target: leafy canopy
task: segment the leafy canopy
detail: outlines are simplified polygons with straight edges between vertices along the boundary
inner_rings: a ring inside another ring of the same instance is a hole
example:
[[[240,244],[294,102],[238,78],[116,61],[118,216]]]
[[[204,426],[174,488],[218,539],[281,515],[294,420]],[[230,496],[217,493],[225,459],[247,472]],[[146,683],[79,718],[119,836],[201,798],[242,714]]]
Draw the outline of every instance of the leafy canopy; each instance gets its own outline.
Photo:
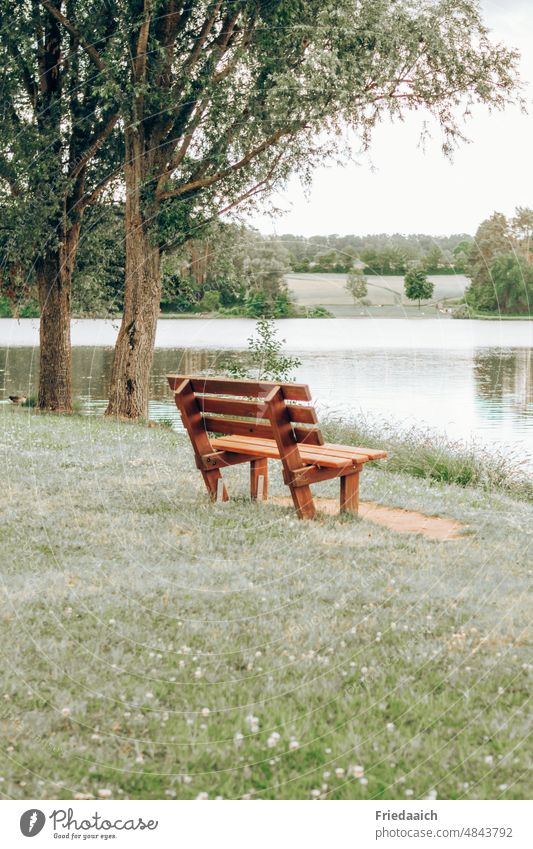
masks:
[[[140,153],[146,219],[151,222],[161,247],[198,233],[207,220],[242,203],[251,202],[296,171],[307,181],[314,165],[328,156],[346,152],[345,129],[353,128],[364,146],[370,143],[373,127],[385,117],[400,118],[407,110],[425,108],[442,128],[444,149],[449,152],[463,135],[462,118],[476,101],[500,108],[516,97],[517,53],[491,41],[475,0],[212,0],[183,3],[172,0],[105,0],[105,8],[112,11],[112,23],[105,33],[94,32],[97,5],[68,7],[63,17],[51,0],[39,1],[76,36],[101,82],[102,91],[114,102]]]
[[[412,268],[406,274],[404,280],[404,288],[406,296],[409,300],[418,300],[419,308],[421,299],[430,299],[434,290],[434,285],[427,277],[424,269],[418,268]]]

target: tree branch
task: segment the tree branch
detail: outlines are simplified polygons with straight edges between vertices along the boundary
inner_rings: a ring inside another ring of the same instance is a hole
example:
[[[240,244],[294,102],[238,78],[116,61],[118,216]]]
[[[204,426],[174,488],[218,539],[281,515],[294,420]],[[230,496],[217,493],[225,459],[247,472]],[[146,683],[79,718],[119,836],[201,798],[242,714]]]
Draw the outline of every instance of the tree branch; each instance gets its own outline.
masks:
[[[197,179],[175,189],[159,193],[158,198],[160,200],[172,198],[208,187],[237,171],[242,169],[265,150],[273,145],[284,136],[289,135],[294,132],[294,128],[288,128],[286,127],[278,130],[259,145],[248,153],[237,162],[213,175],[201,179]]]
[[[70,21],[48,0],[38,0],[56,20],[64,26],[67,31],[78,39],[80,45],[91,59],[101,71],[105,71],[105,65],[98,52],[83,36],[76,26]]]
[[[21,71],[24,87],[34,107],[35,107],[38,93],[38,86],[20,52],[17,45],[10,41],[8,45],[8,49],[19,66]]]
[[[134,59],[134,66],[135,76],[137,81],[143,81],[146,75],[147,57],[147,49],[151,20],[150,9],[151,11],[151,0],[144,0],[144,20],[140,27],[135,58]]]
[[[98,199],[102,192],[123,170],[123,165],[121,164],[111,172],[99,183],[91,193],[82,197],[77,204],[83,207],[93,205]]]
[[[119,113],[114,113],[108,120],[105,125],[98,130],[93,141],[79,160],[69,175],[70,178],[76,178],[82,170],[93,157],[104,142],[111,134],[119,119]]]

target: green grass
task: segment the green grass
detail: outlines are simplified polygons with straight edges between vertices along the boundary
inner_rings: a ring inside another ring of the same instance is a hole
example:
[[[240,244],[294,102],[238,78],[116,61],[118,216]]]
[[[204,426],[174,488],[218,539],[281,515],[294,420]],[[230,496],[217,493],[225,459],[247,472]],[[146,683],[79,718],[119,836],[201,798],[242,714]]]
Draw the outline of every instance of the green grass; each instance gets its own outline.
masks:
[[[247,468],[234,467],[225,474],[233,499],[228,505],[208,503],[186,439],[165,429],[140,427],[94,418],[47,416],[5,406],[1,412],[3,461],[0,522],[2,588],[0,642],[2,658],[0,791],[6,798],[70,798],[109,791],[115,798],[216,798],[426,798],[531,798],[528,696],[531,691],[531,655],[527,637],[533,506],[506,495],[367,468],[362,477],[362,497],[465,521],[470,532],[457,542],[439,543],[414,535],[401,535],[353,518],[324,517],[304,524],[282,506],[247,501]],[[283,493],[279,467],[271,463],[272,493]],[[332,483],[319,487],[324,496],[337,491]]]

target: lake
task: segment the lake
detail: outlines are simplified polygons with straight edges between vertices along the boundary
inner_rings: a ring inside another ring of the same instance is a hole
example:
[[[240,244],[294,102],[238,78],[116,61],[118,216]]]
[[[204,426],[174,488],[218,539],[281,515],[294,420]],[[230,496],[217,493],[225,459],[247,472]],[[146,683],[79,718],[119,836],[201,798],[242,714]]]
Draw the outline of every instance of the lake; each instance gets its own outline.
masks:
[[[281,337],[287,340],[285,348],[302,359],[295,378],[310,385],[320,413],[339,415],[355,420],[359,416],[408,426],[413,424],[432,427],[453,437],[525,452],[533,466],[533,321],[457,321],[433,319],[341,319],[291,319],[278,322]],[[255,325],[251,319],[160,319],[150,393],[150,417],[179,421],[165,378],[167,371],[191,373],[217,368],[223,359],[240,356]],[[74,378],[74,391],[85,412],[104,410],[118,321],[76,320],[72,323]],[[0,324],[0,399],[15,393],[35,395],[38,370],[38,322],[30,320],[1,319]]]

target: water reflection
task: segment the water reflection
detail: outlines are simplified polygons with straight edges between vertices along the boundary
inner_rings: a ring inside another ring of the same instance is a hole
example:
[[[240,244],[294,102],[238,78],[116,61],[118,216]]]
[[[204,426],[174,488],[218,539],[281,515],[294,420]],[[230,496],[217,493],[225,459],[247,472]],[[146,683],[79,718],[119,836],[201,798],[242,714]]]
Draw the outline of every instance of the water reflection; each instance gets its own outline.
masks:
[[[533,359],[530,348],[432,349],[396,348],[335,350],[301,354],[302,364],[297,378],[309,383],[319,406],[325,412],[334,412],[353,418],[362,414],[403,423],[425,424],[445,431],[452,437],[477,438],[489,442],[522,447],[533,459]],[[150,386],[150,417],[156,420],[171,420],[178,424],[178,417],[164,377],[169,372],[195,373],[216,368],[222,359],[238,355],[227,351],[165,348],[156,350]],[[111,347],[73,348],[73,378],[74,392],[86,413],[104,411],[108,391],[113,352]],[[36,348],[0,348],[0,400],[15,392],[35,396],[38,376],[38,353]]]

